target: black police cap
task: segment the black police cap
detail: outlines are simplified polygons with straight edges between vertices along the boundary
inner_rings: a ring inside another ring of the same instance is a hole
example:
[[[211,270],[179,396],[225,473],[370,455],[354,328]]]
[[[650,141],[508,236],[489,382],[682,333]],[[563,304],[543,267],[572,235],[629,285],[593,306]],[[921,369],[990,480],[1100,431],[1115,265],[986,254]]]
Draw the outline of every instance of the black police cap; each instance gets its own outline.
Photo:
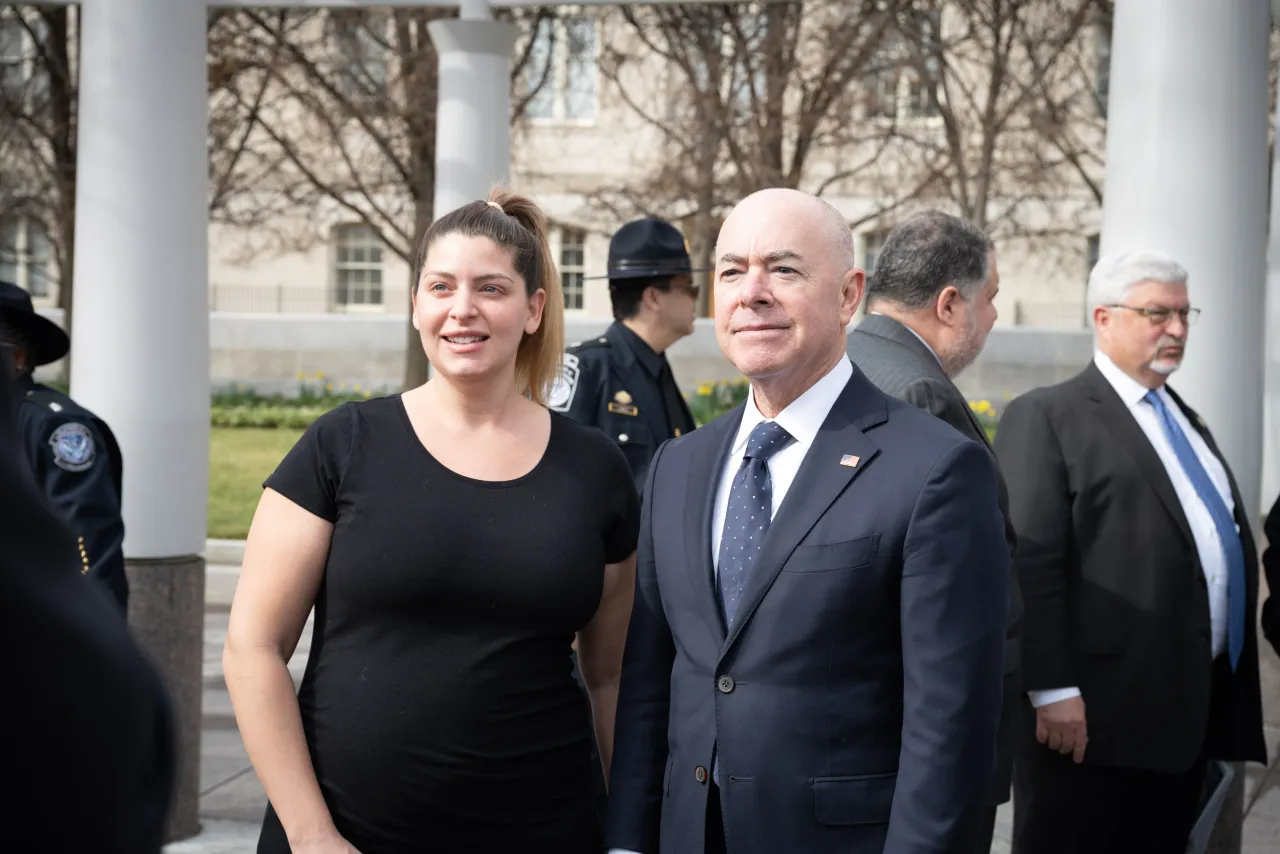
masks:
[[[59,360],[69,351],[70,341],[67,335],[58,325],[36,313],[29,293],[15,284],[0,280],[0,322],[18,331],[25,341],[30,362],[35,365],[43,365]]]
[[[607,275],[586,278],[616,281],[644,278],[667,277],[705,270],[693,268],[687,244],[679,230],[665,221],[655,218],[645,218],[624,224],[612,237],[609,250]]]

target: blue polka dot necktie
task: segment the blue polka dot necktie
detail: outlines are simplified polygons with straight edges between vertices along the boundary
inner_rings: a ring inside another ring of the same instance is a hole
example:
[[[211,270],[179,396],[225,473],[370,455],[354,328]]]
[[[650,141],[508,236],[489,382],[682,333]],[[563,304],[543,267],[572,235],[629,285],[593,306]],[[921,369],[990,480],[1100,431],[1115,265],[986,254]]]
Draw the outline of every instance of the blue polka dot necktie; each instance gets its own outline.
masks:
[[[743,461],[732,483],[719,549],[717,568],[722,607],[727,627],[731,626],[742,596],[743,589],[771,520],[772,512],[772,486],[767,464],[769,458],[788,444],[793,438],[775,422],[767,421],[756,425],[749,436]]]
[[[1228,583],[1228,651],[1232,671],[1236,669],[1244,646],[1246,613],[1245,559],[1241,539],[1231,512],[1200,461],[1188,439],[1159,394],[1152,390],[1144,398],[1155,409],[1179,463],[1212,518],[1225,555]]]

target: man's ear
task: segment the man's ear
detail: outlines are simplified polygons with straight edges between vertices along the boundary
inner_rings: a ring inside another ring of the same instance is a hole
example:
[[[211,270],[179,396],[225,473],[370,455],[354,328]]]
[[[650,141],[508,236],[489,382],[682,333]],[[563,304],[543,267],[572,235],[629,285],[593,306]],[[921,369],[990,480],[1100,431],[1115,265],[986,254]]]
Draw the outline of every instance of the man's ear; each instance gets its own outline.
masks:
[[[935,302],[935,311],[939,321],[948,326],[956,325],[960,320],[960,304],[963,300],[958,289],[954,286],[949,285],[940,292]]]
[[[1110,324],[1110,311],[1104,306],[1098,305],[1093,307],[1092,314],[1093,324],[1096,329],[1104,329]]]
[[[847,272],[842,281],[840,315],[843,325],[848,325],[862,300],[865,294],[865,274],[862,269],[854,267]]]
[[[642,294],[641,303],[655,313],[661,311],[661,306],[659,294],[661,292],[659,288],[652,286],[646,286]]]

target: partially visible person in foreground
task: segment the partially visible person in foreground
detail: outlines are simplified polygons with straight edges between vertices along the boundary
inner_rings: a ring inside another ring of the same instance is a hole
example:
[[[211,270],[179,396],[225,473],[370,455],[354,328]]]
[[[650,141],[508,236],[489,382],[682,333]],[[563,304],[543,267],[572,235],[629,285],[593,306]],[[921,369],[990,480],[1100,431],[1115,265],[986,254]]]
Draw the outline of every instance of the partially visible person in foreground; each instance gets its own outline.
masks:
[[[10,782],[0,803],[0,849],[7,851],[112,854],[155,854],[161,850],[175,775],[174,725],[169,698],[158,674],[137,648],[107,588],[84,578],[76,541],[31,476],[18,438],[15,414],[22,390],[14,385],[4,351],[0,350],[0,553],[0,647],[6,651],[0,673],[6,699],[0,705],[0,730],[7,735],[2,767]]]

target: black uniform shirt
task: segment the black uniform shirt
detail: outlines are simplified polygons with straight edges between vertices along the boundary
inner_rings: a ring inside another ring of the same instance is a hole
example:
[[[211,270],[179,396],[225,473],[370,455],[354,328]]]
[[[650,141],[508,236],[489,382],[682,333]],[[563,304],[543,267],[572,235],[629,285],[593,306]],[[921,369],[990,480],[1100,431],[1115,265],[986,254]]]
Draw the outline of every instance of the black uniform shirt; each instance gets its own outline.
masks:
[[[13,382],[22,398],[17,411],[18,427],[26,456],[35,480],[60,516],[78,539],[83,572],[104,582],[122,609],[127,611],[128,583],[125,574],[123,550],[124,527],[121,511],[122,459],[114,437],[106,423],[62,393],[22,376]]]
[[[549,408],[565,413],[579,422],[600,428],[621,448],[628,461],[637,492],[642,491],[650,462],[661,442],[693,430],[696,425],[675,381],[665,355],[657,353],[635,333],[620,322],[614,322],[603,335],[570,347],[565,355],[562,371],[549,396]]]

